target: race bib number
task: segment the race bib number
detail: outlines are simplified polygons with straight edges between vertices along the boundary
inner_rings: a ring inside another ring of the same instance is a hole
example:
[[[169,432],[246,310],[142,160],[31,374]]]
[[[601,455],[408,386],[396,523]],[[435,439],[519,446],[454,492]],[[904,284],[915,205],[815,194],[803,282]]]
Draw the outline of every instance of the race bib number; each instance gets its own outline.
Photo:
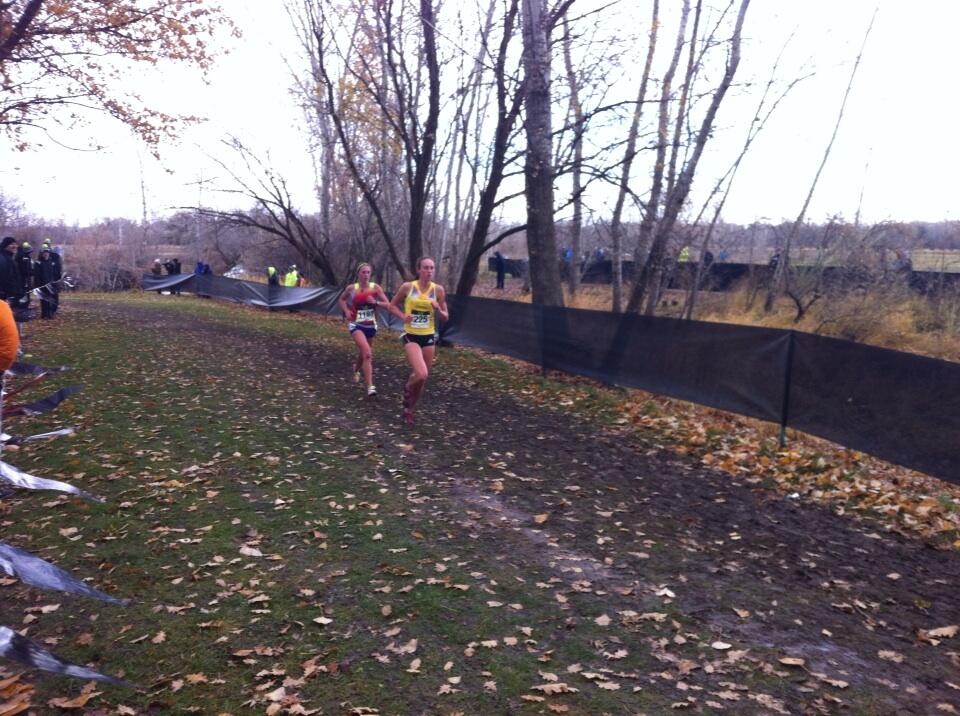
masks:
[[[430,313],[423,311],[413,311],[412,314],[411,327],[416,328],[425,329],[429,328],[430,322]]]
[[[361,322],[371,322],[375,320],[375,308],[358,308],[356,315],[356,321]]]

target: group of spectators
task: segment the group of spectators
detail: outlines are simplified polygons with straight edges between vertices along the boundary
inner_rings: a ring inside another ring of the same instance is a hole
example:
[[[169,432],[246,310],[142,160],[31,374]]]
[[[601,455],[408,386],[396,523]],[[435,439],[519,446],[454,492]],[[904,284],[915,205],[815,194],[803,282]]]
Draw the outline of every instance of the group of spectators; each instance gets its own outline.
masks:
[[[284,274],[280,272],[273,266],[268,266],[266,271],[267,275],[267,283],[271,286],[302,287],[306,286],[306,278],[298,269],[294,263]]]
[[[158,278],[163,275],[164,270],[168,276],[179,275],[183,273],[182,269],[182,265],[178,257],[174,257],[163,263],[159,257],[155,259],[151,268],[151,273]],[[212,267],[201,259],[197,263],[193,273],[195,275],[212,275]],[[179,286],[170,289],[172,294],[180,295],[180,289]]]
[[[56,313],[59,305],[59,283],[63,277],[61,256],[53,250],[50,239],[44,239],[37,260],[33,260],[33,249],[28,241],[19,242],[13,237],[7,236],[0,241],[0,299],[9,303],[15,314],[21,316],[30,306],[32,292],[36,290],[41,301],[41,319],[52,319]],[[24,322],[18,319],[18,323]]]

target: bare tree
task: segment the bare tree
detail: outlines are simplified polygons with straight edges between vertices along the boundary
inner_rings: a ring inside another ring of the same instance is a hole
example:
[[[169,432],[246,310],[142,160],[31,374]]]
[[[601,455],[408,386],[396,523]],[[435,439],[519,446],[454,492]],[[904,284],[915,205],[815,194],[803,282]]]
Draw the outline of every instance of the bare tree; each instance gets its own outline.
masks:
[[[337,46],[334,29],[329,26],[324,1],[305,0],[301,10],[301,27],[311,36],[307,45],[316,83],[326,97],[326,108],[335,129],[343,157],[373,214],[397,270],[404,275],[411,275],[417,258],[422,254],[424,243],[424,217],[429,201],[429,180],[433,173],[440,107],[440,67],[437,52],[437,21],[432,0],[419,0],[417,15],[419,31],[414,37],[405,27],[404,4],[397,11],[393,3],[357,4],[350,9],[356,14],[355,33],[362,33],[367,46],[349,56]],[[385,202],[389,202],[387,169],[381,161],[379,180],[361,166],[367,158],[350,135],[349,121],[373,123],[382,134],[381,152],[394,140],[402,147],[408,211],[406,226],[407,261],[400,258],[400,243],[389,225]],[[336,100],[337,89],[345,81],[351,84],[376,106],[379,117],[347,116],[349,109]],[[342,63],[342,76],[338,79],[333,75],[330,63],[335,57]],[[421,70],[426,72],[426,91],[421,93]],[[408,45],[415,38],[416,49]]]
[[[498,196],[508,161],[508,152],[511,146],[511,139],[523,102],[522,84],[513,81],[513,92],[511,93],[510,75],[507,66],[510,44],[515,35],[519,11],[518,0],[510,0],[503,24],[503,28],[494,63],[494,76],[497,111],[491,157],[486,181],[480,193],[478,208],[464,262],[457,285],[457,294],[470,295],[476,282],[480,259],[484,253],[495,245],[506,236],[502,235],[491,241],[487,241],[498,200]]]
[[[709,105],[694,139],[693,147],[665,200],[663,217],[657,221],[649,255],[638,280],[634,286],[626,311],[632,312],[638,309],[648,288],[646,314],[652,314],[655,307],[657,285],[650,286],[652,276],[658,279],[662,270],[666,246],[688,196],[699,161],[713,130],[713,124],[718,110],[733,80],[739,65],[743,23],[749,6],[749,0],[741,0],[729,46],[729,52],[724,73],[718,86],[713,92]],[[662,105],[659,135],[661,141],[665,140],[665,126],[664,109]],[[654,207],[647,206],[648,215]]]
[[[323,282],[328,285],[337,285],[339,277],[329,254],[329,239],[319,236],[317,231],[308,226],[307,220],[296,208],[285,180],[256,156],[236,138],[224,143],[234,150],[245,166],[247,176],[242,176],[225,162],[215,159],[224,171],[228,173],[238,188],[220,190],[225,193],[241,196],[252,201],[259,211],[225,211],[202,207],[194,207],[199,215],[212,217],[241,226],[256,228],[285,242],[298,252],[305,266],[315,267],[319,272]]]
[[[797,84],[812,75],[802,75],[790,80],[776,98],[767,106],[768,99],[775,82],[778,69],[784,51],[792,38],[791,34],[774,63],[768,80],[749,125],[743,145],[738,155],[727,170],[716,182],[693,223],[694,227],[698,225],[714,197],[723,190],[721,197],[714,208],[713,215],[703,235],[694,279],[687,297],[683,312],[686,319],[692,319],[697,299],[697,295],[705,276],[711,270],[706,261],[716,227],[733,186],[741,164],[756,138],[763,129],[780,104]]]
[[[544,0],[522,0],[523,16],[522,24],[523,46],[525,127],[527,143],[524,175],[527,206],[527,225],[526,232],[533,303],[562,306],[563,301],[557,257],[554,216],[554,200],[552,155],[551,84],[551,60],[548,36],[550,26],[549,17]]]
[[[568,266],[568,285],[571,296],[575,295],[579,286],[580,273],[578,267],[578,262],[581,251],[581,245],[583,201],[583,189],[581,176],[583,165],[583,148],[585,125],[584,113],[580,98],[580,81],[574,68],[571,53],[572,42],[570,24],[565,14],[563,20],[563,35],[562,46],[566,78],[569,89],[569,111],[573,128],[572,192],[573,212],[570,228],[570,250],[574,258]]]
[[[662,81],[657,136],[657,144],[650,192],[640,226],[635,255],[637,262],[649,244],[657,223],[664,178],[664,170],[668,144],[667,140],[673,80],[680,58],[683,47],[689,13],[689,0],[683,0],[682,10],[673,52],[670,63]],[[628,313],[633,312],[638,308],[648,284],[653,279],[659,283],[663,257],[661,248],[656,254],[652,246],[635,284],[626,309]]]
[[[769,285],[764,307],[765,311],[770,312],[773,308],[776,297],[783,285],[785,276],[789,268],[791,246],[803,221],[822,172],[828,159],[841,124],[846,105],[866,44],[871,32],[878,9],[875,9],[869,23],[852,69],[849,79],[831,136],[800,211],[787,236],[781,251],[781,256]]]
[[[622,162],[616,202],[610,224],[610,232],[612,243],[613,274],[612,279],[612,311],[620,313],[622,306],[622,275],[623,243],[622,214],[626,198],[630,192],[630,178],[632,165],[637,152],[637,141],[639,128],[657,42],[659,23],[659,0],[653,0],[651,22],[646,58],[640,81]]]

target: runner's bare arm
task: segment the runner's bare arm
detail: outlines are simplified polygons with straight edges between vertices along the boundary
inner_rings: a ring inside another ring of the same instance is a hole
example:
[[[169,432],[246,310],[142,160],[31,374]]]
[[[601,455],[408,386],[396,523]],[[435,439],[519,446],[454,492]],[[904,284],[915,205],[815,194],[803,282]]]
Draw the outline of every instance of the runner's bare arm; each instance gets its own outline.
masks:
[[[389,309],[389,300],[381,287],[377,284],[376,289],[375,302],[375,306],[379,308],[384,308],[388,313],[392,313]]]
[[[410,316],[406,315],[400,305],[406,297],[410,287],[410,282],[405,282],[400,287],[392,300],[387,307],[390,312],[405,323],[410,323]]]
[[[350,312],[347,306],[347,300],[352,292],[352,286],[347,286],[341,294],[338,300],[338,304],[344,318],[348,320],[350,319]]]
[[[436,299],[432,301],[433,306],[440,316],[441,320],[445,321],[449,321],[449,314],[445,298],[445,291],[443,287],[437,284],[436,291]]]

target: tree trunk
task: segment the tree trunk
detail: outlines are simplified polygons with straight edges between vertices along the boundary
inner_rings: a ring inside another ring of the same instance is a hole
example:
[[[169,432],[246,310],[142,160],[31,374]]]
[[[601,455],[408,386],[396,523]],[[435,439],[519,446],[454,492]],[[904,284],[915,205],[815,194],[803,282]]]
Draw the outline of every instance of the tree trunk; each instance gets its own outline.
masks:
[[[527,149],[524,172],[527,207],[527,240],[533,303],[557,306],[563,305],[555,237],[551,123],[550,54],[548,39],[548,19],[544,0],[523,0],[523,26],[524,104],[526,112],[526,127]]]
[[[613,266],[612,288],[613,292],[612,311],[619,313],[622,307],[622,264],[623,252],[622,229],[622,211],[629,189],[631,167],[635,156],[638,130],[657,41],[659,0],[653,1],[650,36],[644,70],[641,78],[632,120],[627,139],[627,143],[623,162],[618,194],[611,221],[610,230],[612,242]],[[579,262],[579,254],[575,254],[574,263]],[[639,263],[639,255],[635,255],[636,262]]]
[[[653,284],[655,293],[660,280],[663,252],[652,239],[659,212],[660,199],[663,188],[663,178],[666,155],[672,84],[683,46],[689,12],[689,0],[683,0],[683,8],[671,62],[663,79],[659,109],[658,134],[657,148],[650,194],[641,223],[635,255],[638,264],[640,248],[650,245],[649,253],[637,277],[626,308],[627,313],[635,312],[639,307],[649,285]]]
[[[415,157],[415,171],[410,191],[409,248],[409,267],[411,272],[415,272],[417,260],[423,253],[423,222],[427,200],[427,180],[432,166],[438,126],[440,86],[435,27],[436,21],[431,0],[420,0],[420,16],[423,35],[423,59],[426,64],[428,76],[428,109],[420,148]]]
[[[572,171],[572,189],[573,215],[571,224],[570,249],[573,257],[568,266],[568,286],[571,297],[575,296],[579,286],[580,273],[578,269],[578,261],[581,251],[583,192],[581,177],[583,158],[583,136],[585,128],[584,115],[579,96],[580,82],[574,69],[571,54],[571,39],[568,19],[564,15],[563,22],[564,37],[563,42],[563,54],[567,80],[570,91],[570,112],[573,116],[574,148],[574,155]],[[564,256],[564,263],[568,257]]]

